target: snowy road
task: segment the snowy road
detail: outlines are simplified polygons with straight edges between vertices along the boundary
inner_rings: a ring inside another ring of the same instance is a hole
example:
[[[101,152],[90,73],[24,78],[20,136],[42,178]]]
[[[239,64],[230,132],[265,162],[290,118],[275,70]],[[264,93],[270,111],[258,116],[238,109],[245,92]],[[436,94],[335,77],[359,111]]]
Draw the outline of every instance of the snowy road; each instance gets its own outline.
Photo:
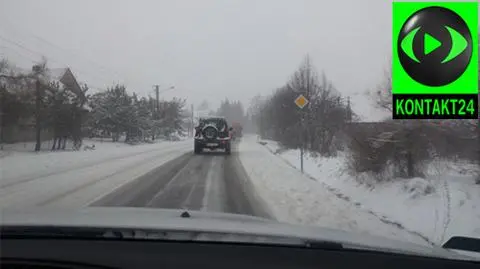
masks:
[[[10,159],[2,163],[2,174],[11,176],[3,176],[0,185],[0,208],[21,208],[39,206],[75,208],[89,206],[112,206],[178,208],[234,213],[269,217],[266,213],[255,204],[254,199],[250,194],[248,179],[238,157],[237,144],[233,145],[232,154],[228,156],[221,152],[206,152],[200,155],[193,154],[191,140],[176,143],[153,145],[143,148],[125,148],[121,154],[110,154],[78,152],[70,152],[68,156],[78,158],[78,162],[71,162],[56,165],[63,160],[58,159],[61,153],[47,153],[29,157],[34,159],[31,169],[20,169],[18,162],[9,164],[13,167],[8,167]],[[50,169],[46,169],[39,164],[45,161],[42,156],[55,158],[43,165]],[[15,166],[21,170],[14,171]]]
[[[422,237],[395,224],[386,222],[366,209],[360,208],[353,203],[339,198],[322,185],[306,176],[261,145],[257,143],[256,138],[247,136],[238,144],[233,145],[231,155],[226,155],[222,152],[209,152],[199,155],[193,154],[193,141],[163,142],[156,144],[132,146],[116,143],[105,143],[97,145],[98,150],[92,151],[70,152],[13,153],[0,159],[0,208],[21,208],[40,206],[74,209],[89,206],[115,206],[169,208],[175,208],[244,214],[270,218],[289,223],[327,227],[342,230],[383,236],[421,244],[429,244]]]
[[[207,152],[198,156],[189,152],[159,167],[138,179],[94,202],[91,206],[117,206],[171,208],[181,208],[193,210],[202,210],[216,212],[222,212],[262,216],[266,216],[250,198],[245,183],[247,179],[238,158],[235,145],[232,153],[229,157],[222,152]]]

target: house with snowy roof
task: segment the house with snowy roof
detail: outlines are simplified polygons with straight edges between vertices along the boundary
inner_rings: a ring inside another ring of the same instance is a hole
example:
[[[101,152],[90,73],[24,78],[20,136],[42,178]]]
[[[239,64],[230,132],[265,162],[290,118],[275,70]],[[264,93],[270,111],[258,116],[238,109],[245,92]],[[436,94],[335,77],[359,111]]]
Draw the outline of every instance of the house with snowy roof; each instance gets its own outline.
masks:
[[[67,90],[71,91],[77,96],[85,101],[86,101],[86,98],[85,93],[82,89],[80,85],[69,67],[65,68],[61,68],[51,69],[48,72],[48,74],[50,81],[57,81],[61,83],[64,87]]]
[[[71,69],[67,67],[68,68],[55,68],[49,69],[43,75],[41,79],[42,83],[42,94],[49,94],[50,91],[44,90],[52,84],[52,83],[58,85],[60,90],[68,93],[68,95],[79,100],[84,110],[88,112],[88,108],[86,104],[87,98],[84,91],[77,80]],[[2,136],[2,141],[5,143],[10,143],[31,141],[35,140],[35,113],[29,111],[27,115],[23,115],[16,121],[12,124],[6,126],[2,126],[1,130]],[[32,73],[30,70],[12,67],[10,71],[9,75],[14,77],[33,78]],[[35,91],[34,83],[22,83],[20,87],[7,88],[7,91],[14,92],[24,92]],[[50,128],[43,128],[41,135],[42,140],[48,140],[53,139],[55,131]],[[7,110],[2,116],[7,117],[9,112]]]

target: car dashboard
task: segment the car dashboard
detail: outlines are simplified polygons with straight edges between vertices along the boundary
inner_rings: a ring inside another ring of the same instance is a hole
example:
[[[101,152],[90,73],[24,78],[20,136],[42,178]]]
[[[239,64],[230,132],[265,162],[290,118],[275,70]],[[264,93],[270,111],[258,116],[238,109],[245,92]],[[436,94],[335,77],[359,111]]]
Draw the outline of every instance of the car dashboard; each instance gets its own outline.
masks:
[[[263,244],[220,242],[202,242],[187,240],[140,240],[132,238],[106,238],[86,239],[71,237],[62,238],[45,236],[39,237],[25,235],[3,237],[0,246],[1,268],[138,268],[146,269],[151,268],[216,268],[220,269],[247,268],[277,269],[322,268],[387,268],[392,269],[437,268],[480,268],[480,263],[472,261],[452,260],[418,256],[395,254],[364,250],[344,249],[338,244],[312,244],[307,246],[272,244]]]

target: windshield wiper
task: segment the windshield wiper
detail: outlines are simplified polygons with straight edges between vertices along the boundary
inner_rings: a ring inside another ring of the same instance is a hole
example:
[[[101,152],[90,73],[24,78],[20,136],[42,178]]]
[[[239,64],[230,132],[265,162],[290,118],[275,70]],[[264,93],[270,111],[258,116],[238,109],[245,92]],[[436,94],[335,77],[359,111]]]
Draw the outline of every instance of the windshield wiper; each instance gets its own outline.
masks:
[[[480,253],[480,239],[476,238],[465,237],[459,236],[455,236],[451,238],[442,246],[442,247],[446,249],[458,250],[474,252]]]

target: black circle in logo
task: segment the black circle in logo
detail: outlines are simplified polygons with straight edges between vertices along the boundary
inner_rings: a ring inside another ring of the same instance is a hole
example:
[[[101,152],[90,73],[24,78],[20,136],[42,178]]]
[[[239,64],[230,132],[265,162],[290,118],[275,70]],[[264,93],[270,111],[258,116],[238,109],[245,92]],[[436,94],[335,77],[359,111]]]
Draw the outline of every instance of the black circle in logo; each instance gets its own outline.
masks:
[[[470,63],[473,49],[472,46],[472,37],[468,27],[464,20],[456,13],[449,9],[441,7],[435,6],[425,8],[418,11],[409,17],[403,25],[397,40],[397,53],[401,64],[406,73],[414,80],[424,85],[431,86],[443,86],[451,83],[458,79],[464,72]]]

